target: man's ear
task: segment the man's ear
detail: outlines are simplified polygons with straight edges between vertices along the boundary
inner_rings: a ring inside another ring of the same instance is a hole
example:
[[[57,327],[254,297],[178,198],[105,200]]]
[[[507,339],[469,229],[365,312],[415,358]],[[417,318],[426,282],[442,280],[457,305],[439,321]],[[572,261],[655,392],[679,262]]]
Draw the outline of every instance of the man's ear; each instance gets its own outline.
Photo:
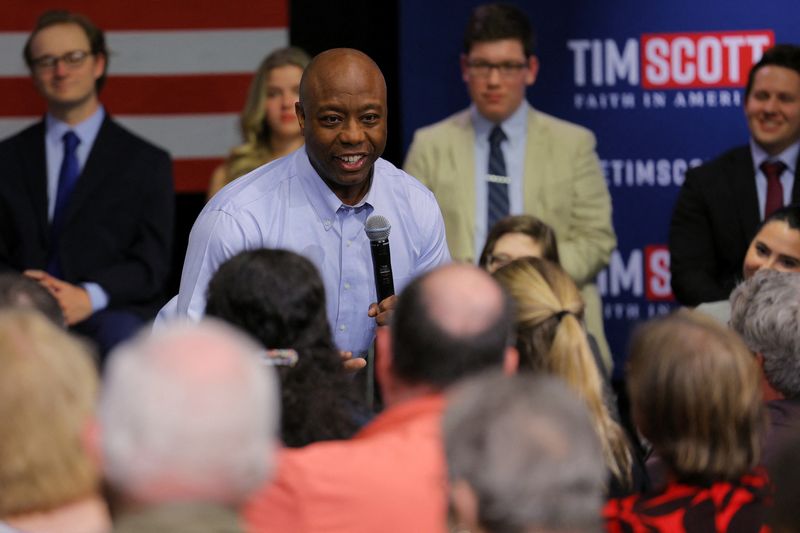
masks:
[[[462,53],[460,57],[460,66],[462,75],[462,79],[465,83],[468,82],[469,77],[468,72],[467,62],[468,60],[467,55]]]
[[[105,55],[101,53],[97,53],[94,57],[95,57],[94,70],[93,74],[95,81],[102,77],[106,67],[106,63],[107,59]]]
[[[469,531],[478,529],[478,501],[477,496],[471,486],[464,479],[460,479],[453,482],[450,489],[450,502],[455,515],[456,524],[462,529]]]
[[[295,102],[295,110],[299,125],[300,125],[301,133],[305,135],[305,116],[303,108],[300,102]]]
[[[516,347],[512,346],[506,347],[503,359],[503,373],[509,376],[516,374],[518,370],[519,364],[519,353]]]
[[[391,380],[391,371],[393,355],[391,348],[391,332],[389,326],[382,326],[377,328],[376,337],[375,371],[378,382],[388,386]]]
[[[102,471],[103,465],[102,443],[101,428],[98,420],[94,415],[87,420],[82,429],[80,437],[82,446],[97,468]]]
[[[531,55],[527,60],[527,68],[525,72],[525,77],[526,85],[530,86],[534,84],[536,80],[538,75],[539,65],[538,59],[535,55]]]

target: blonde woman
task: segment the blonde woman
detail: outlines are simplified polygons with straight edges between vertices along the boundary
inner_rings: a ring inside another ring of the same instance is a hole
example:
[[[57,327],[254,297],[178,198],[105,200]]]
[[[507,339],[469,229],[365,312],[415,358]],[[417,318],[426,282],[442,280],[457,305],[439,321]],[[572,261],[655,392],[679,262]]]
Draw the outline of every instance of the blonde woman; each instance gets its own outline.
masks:
[[[258,69],[251,84],[246,104],[241,114],[240,121],[243,144],[233,149],[223,164],[218,167],[211,176],[208,193],[208,199],[233,180],[270,161],[289,154],[304,144],[293,104],[298,101],[300,79],[305,68],[310,61],[308,54],[295,46],[275,50],[264,59]]]
[[[559,377],[584,400],[591,414],[594,428],[601,441],[606,465],[611,475],[610,494],[624,494],[630,492],[641,483],[642,469],[637,468],[636,481],[633,475],[634,457],[624,431],[611,415],[604,394],[599,367],[591,351],[583,323],[584,303],[574,282],[558,265],[539,258],[524,258],[513,261],[492,274],[505,288],[516,304],[517,345],[520,355],[520,368],[552,374]]]

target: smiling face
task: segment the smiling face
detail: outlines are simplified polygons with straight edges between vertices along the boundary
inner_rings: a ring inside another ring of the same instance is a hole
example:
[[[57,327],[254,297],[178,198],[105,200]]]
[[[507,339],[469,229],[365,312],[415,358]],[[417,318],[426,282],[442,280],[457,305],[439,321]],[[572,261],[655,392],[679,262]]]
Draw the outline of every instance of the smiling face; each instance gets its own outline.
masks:
[[[267,76],[265,87],[265,119],[271,136],[287,139],[299,137],[301,133],[295,110],[295,104],[299,99],[299,86],[303,70],[299,67],[294,65],[285,65],[271,69]]]
[[[92,113],[98,104],[95,81],[102,76],[105,63],[104,55],[89,54],[83,61],[76,65],[69,66],[61,59],[52,68],[40,68],[34,64],[30,69],[36,87],[48,103],[49,110],[63,121],[67,115],[78,120]],[[72,23],[64,23],[46,27],[38,31],[31,41],[30,47],[31,57],[34,61],[47,56],[60,58],[66,53],[76,51],[91,52],[88,36],[81,27]]]
[[[748,279],[760,269],[770,269],[785,272],[800,272],[800,230],[792,229],[785,221],[775,220],[764,225],[749,246],[744,262],[743,272],[744,278]]]
[[[505,120],[517,110],[525,97],[526,88],[534,83],[538,69],[537,59],[533,56],[526,58],[522,42],[517,39],[503,39],[497,41],[477,42],[472,45],[468,54],[462,56],[461,60],[462,76],[467,86],[469,94],[481,115],[491,122],[499,123]],[[513,69],[506,68],[505,75],[501,70],[500,65],[521,66]],[[495,65],[486,73],[478,65]]]
[[[759,69],[754,75],[752,87],[745,103],[745,113],[750,131],[755,141],[771,155],[777,155],[800,138],[800,74],[791,69],[775,65],[768,65]]]
[[[384,151],[387,133],[386,86],[380,70],[367,56],[352,50],[332,50],[319,55],[307,68],[301,91],[301,100],[296,107],[310,162],[320,176],[343,203],[353,205],[359,202],[367,192],[374,163]]]

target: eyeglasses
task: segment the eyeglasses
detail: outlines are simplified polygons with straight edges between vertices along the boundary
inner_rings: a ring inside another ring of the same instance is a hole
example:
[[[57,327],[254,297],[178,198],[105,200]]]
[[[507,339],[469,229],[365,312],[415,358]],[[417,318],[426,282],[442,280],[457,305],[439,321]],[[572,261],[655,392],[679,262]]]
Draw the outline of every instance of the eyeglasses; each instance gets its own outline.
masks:
[[[524,62],[515,62],[509,61],[498,63],[493,63],[481,60],[477,60],[467,62],[467,67],[472,75],[480,77],[490,77],[492,69],[497,69],[502,78],[512,78],[518,76],[523,70],[527,68],[528,64]]]
[[[34,68],[38,70],[46,70],[55,69],[60,60],[66,67],[72,69],[79,67],[86,59],[92,53],[88,51],[78,50],[74,50],[59,56],[46,55],[32,60],[31,63]]]

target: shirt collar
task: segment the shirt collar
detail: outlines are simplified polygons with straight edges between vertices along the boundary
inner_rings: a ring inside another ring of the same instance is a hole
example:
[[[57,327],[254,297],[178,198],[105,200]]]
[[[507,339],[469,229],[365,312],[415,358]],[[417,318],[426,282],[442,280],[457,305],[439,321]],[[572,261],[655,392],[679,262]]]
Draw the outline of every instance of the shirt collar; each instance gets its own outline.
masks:
[[[503,130],[509,142],[513,144],[514,142],[525,138],[527,127],[527,114],[530,107],[527,101],[523,100],[519,107],[504,121],[499,124]],[[491,131],[496,124],[490,121],[480,114],[474,102],[470,107],[470,113],[473,126],[477,138],[482,140],[487,139]]]
[[[104,107],[101,104],[96,111],[89,117],[83,121],[75,125],[68,124],[54,117],[52,114],[48,113],[45,116],[46,136],[50,142],[57,144],[61,143],[64,134],[68,131],[73,131],[78,137],[84,146],[92,146],[105,117]]]
[[[311,164],[305,146],[297,151],[297,159],[298,173],[304,185],[310,204],[327,229],[331,228],[330,223],[335,217],[339,208],[360,210],[365,206],[371,211],[375,197],[379,196],[375,191],[375,183],[378,178],[377,166],[380,159],[374,164],[372,182],[367,193],[361,201],[355,206],[345,205],[326,184]]]
[[[798,156],[800,153],[800,140],[792,144],[776,156],[769,156],[763,148],[751,138],[750,141],[750,146],[755,172],[757,173],[762,163],[767,160],[774,161],[782,161],[793,176],[795,173]]]
[[[445,403],[445,396],[441,393],[436,392],[405,400],[385,410],[355,435],[355,439],[370,437],[374,435],[394,430],[398,427],[427,416],[440,416],[444,409]]]

